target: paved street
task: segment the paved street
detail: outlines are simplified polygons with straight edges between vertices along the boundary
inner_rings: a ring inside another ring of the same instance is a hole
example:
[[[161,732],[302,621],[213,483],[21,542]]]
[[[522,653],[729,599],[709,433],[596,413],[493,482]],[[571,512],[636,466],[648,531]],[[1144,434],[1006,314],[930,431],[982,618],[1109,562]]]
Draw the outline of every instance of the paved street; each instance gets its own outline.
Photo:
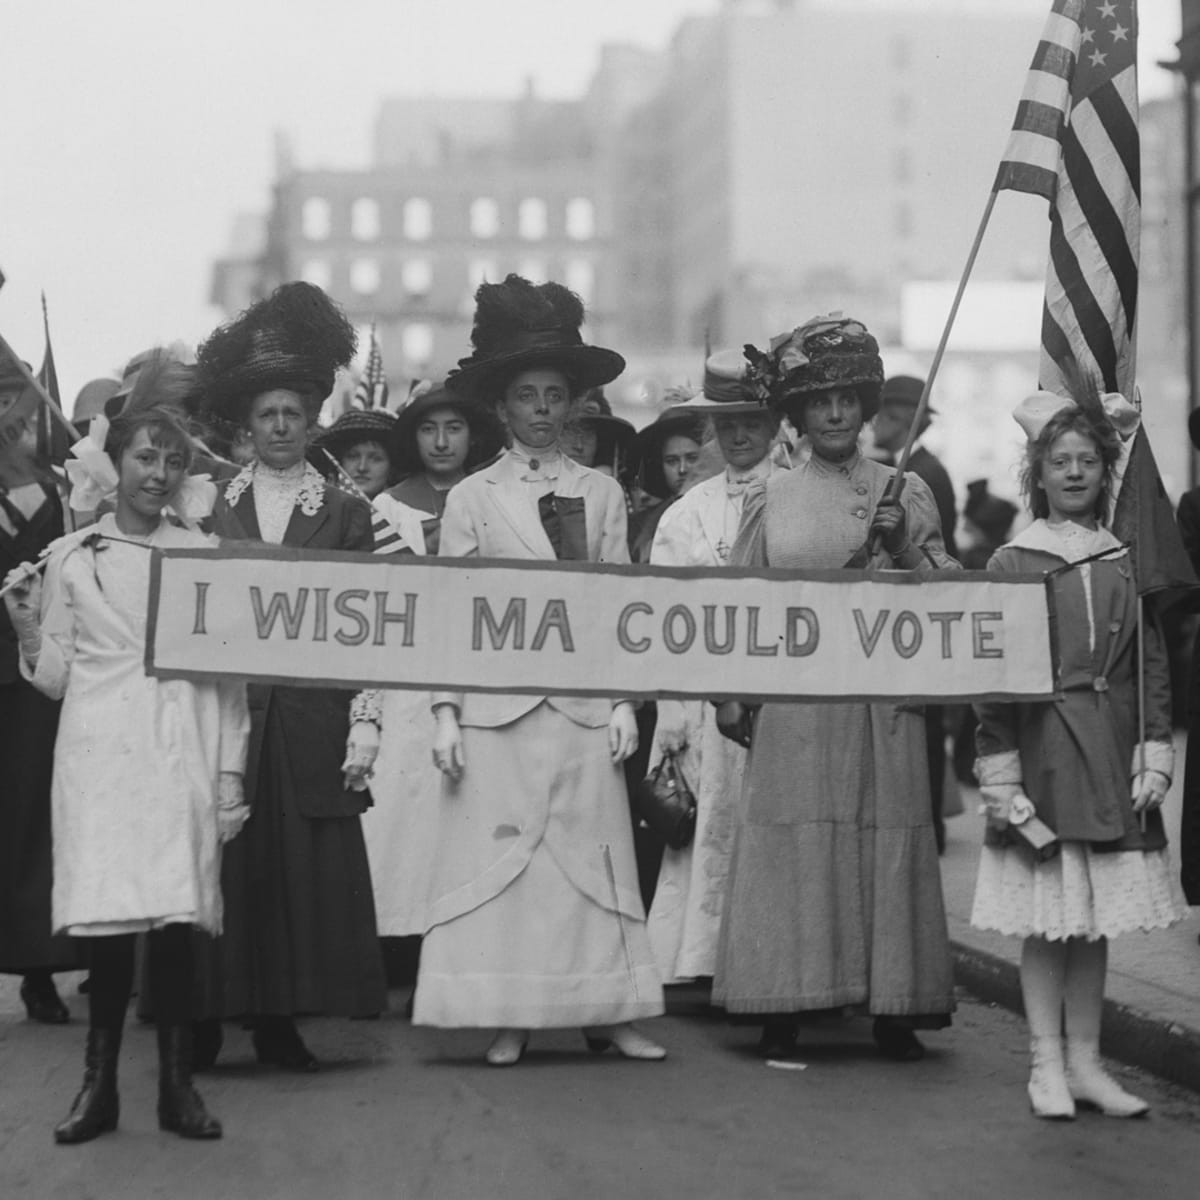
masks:
[[[135,1024],[128,1032],[122,1079],[122,1122],[119,1132],[82,1147],[54,1147],[49,1130],[65,1113],[79,1081],[84,1026],[82,997],[70,996],[76,1021],[64,1029],[26,1023],[8,983],[0,995],[0,1196],[65,1200],[218,1197],[240,1200],[384,1197],[418,1200],[696,1197],[927,1200],[981,1197],[1165,1200],[1195,1196],[1200,1150],[1200,1097],[1119,1067],[1121,1080],[1154,1102],[1148,1121],[1119,1122],[1088,1113],[1072,1125],[1036,1122],[1025,1108],[1024,1028],[1015,1016],[964,997],[952,1031],[925,1036],[932,1053],[920,1064],[899,1066],[876,1058],[866,1022],[829,1023],[807,1032],[804,1070],[770,1070],[750,1053],[755,1033],[700,1014],[691,995],[674,998],[676,1013],[652,1027],[672,1053],[664,1065],[588,1056],[577,1033],[543,1034],[514,1070],[487,1068],[480,1060],[488,1035],[413,1029],[397,1014],[372,1022],[316,1021],[304,1031],[326,1066],[316,1077],[298,1077],[253,1066],[248,1035],[233,1029],[219,1068],[200,1080],[204,1095],[227,1129],[221,1143],[186,1143],[155,1128],[154,1034]]]

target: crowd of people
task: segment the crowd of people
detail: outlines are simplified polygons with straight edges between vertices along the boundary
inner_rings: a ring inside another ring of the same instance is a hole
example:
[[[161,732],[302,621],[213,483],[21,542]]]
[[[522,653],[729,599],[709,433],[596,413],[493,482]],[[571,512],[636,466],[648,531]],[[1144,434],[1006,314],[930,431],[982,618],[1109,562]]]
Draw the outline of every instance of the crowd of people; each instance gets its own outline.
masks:
[[[1139,599],[1125,546],[1104,527],[1121,454],[1119,397],[1033,395],[1015,413],[1029,440],[1022,486],[1033,523],[1008,541],[1016,507],[973,484],[961,532],[947,475],[928,450],[913,455],[901,489],[893,457],[923,431],[922,380],[885,377],[876,339],[854,319],[818,317],[756,349],[710,355],[700,391],[680,394],[641,432],[613,414],[602,390],[625,369],[620,354],[582,340],[583,305],[567,288],[514,276],[478,288],[471,351],[443,381],[414,388],[397,413],[373,399],[322,430],[317,414],[355,352],[355,333],[337,306],[311,284],[287,284],[211,334],[190,365],[166,350],[140,356],[68,460],[70,533],[56,487],[40,483],[0,491],[7,616],[0,645],[0,734],[9,787],[1,816],[0,969],[23,975],[21,995],[33,1020],[67,1020],[52,974],[87,969],[89,1018],[83,1084],[55,1140],[79,1144],[118,1126],[117,1062],[131,992],[159,1029],[159,1125],[189,1139],[222,1135],[192,1081],[221,1055],[225,1021],[247,1026],[258,1062],[303,1073],[319,1068],[296,1018],[376,1015],[388,1004],[380,938],[421,939],[410,1018],[417,1025],[494,1030],[485,1061],[512,1067],[538,1029],[577,1028],[591,1051],[653,1062],[668,1053],[645,1024],[664,1012],[664,985],[712,979],[712,1005],[760,1029],[759,1051],[770,1060],[794,1055],[808,1021],[868,1016],[879,1053],[902,1063],[924,1056],[917,1032],[950,1026],[956,1000],[938,864],[946,756],[973,762],[988,817],[972,923],[1023,939],[1021,975],[1031,1042],[1030,1108],[1039,1117],[1070,1119],[1079,1103],[1122,1117],[1147,1111],[1104,1071],[1097,1052],[1108,937],[1167,926],[1184,913],[1159,813],[1173,774],[1167,656],[1152,612],[1137,637]],[[739,569],[907,571],[915,580],[960,569],[955,532],[966,567],[1049,577],[1058,615],[1060,691],[1052,701],[925,709],[902,702],[749,702],[338,689],[157,679],[143,673],[151,550],[241,543],[335,551]],[[695,829],[686,845],[664,847],[629,801],[642,777],[669,761],[695,793]]]

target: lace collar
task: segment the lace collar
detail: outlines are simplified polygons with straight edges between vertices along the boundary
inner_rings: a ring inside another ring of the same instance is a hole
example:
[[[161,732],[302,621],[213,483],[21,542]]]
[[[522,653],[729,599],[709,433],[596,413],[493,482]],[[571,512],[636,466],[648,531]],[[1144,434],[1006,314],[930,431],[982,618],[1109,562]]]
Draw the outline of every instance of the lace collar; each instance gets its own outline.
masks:
[[[306,461],[296,467],[277,469],[258,463],[245,467],[225,488],[225,500],[231,506],[235,506],[243,494],[256,480],[279,491],[294,490],[294,502],[305,516],[316,516],[324,503],[325,481],[315,467]]]

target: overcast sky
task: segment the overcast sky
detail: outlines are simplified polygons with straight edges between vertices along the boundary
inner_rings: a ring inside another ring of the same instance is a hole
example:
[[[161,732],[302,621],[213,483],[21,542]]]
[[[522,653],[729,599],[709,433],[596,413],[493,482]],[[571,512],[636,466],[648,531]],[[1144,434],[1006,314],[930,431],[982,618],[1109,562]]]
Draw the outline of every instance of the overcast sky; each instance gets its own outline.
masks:
[[[715,10],[718,0],[105,0],[4,0],[0,28],[0,266],[9,280],[0,294],[0,330],[19,353],[36,364],[42,353],[39,292],[46,291],[66,405],[87,379],[114,371],[130,354],[155,342],[202,339],[220,315],[207,304],[210,263],[225,249],[234,213],[267,207],[272,173],[272,133],[279,127],[291,136],[300,166],[365,166],[374,115],[380,98],[390,94],[513,95],[532,76],[539,93],[576,96],[586,84],[603,41],[626,40],[661,49],[683,15]],[[1142,95],[1161,95],[1173,86],[1154,61],[1175,56],[1179,0],[1141,0]],[[1031,56],[1050,0],[907,0],[914,7],[994,8],[997,3],[1029,14]],[[893,7],[906,0],[811,0],[841,9],[878,3]]]

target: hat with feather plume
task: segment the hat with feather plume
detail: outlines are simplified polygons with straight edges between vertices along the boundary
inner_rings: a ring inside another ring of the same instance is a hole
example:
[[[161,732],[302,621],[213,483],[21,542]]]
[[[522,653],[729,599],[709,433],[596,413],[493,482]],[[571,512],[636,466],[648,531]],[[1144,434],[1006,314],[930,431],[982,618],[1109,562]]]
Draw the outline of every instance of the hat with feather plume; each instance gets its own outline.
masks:
[[[482,283],[475,293],[476,306],[471,339],[474,350],[447,376],[446,385],[450,391],[489,400],[499,399],[498,392],[514,375],[534,367],[544,366],[559,369],[568,377],[574,395],[612,381],[625,369],[625,359],[613,350],[584,344],[580,330],[585,316],[582,300],[563,285],[551,281],[538,285],[516,274],[509,274],[501,284]]]
[[[331,393],[338,368],[345,368],[354,356],[358,339],[354,329],[337,304],[318,287],[301,281],[281,285],[268,297],[255,303],[232,321],[216,329],[197,351],[197,362],[206,411],[228,422],[243,423],[251,399],[267,391],[285,388],[322,401]]]

